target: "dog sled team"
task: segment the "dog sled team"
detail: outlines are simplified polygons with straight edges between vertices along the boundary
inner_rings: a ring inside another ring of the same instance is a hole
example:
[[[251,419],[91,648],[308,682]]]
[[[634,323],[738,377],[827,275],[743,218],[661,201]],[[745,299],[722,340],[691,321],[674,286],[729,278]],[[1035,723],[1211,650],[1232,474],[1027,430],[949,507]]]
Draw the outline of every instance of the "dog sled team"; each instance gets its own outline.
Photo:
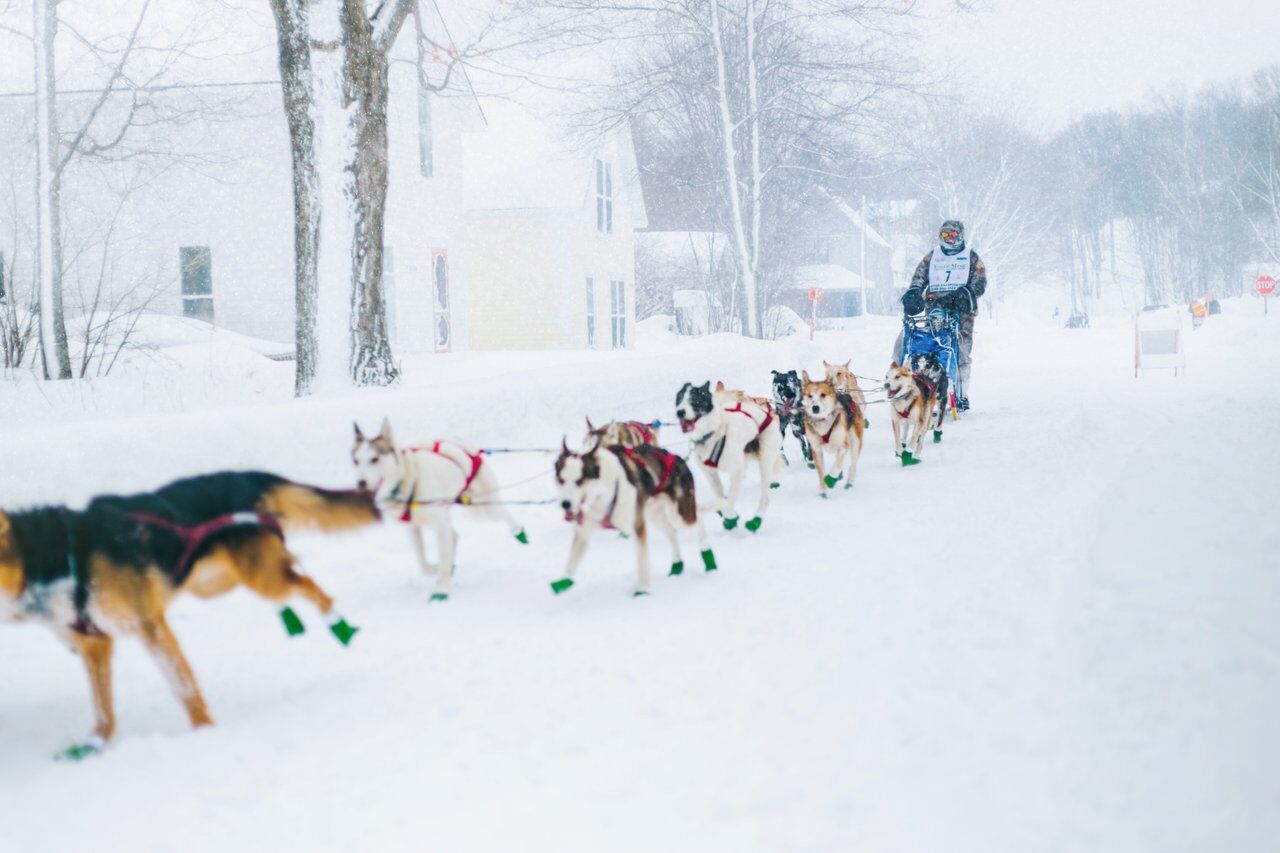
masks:
[[[116,637],[137,635],[160,668],[194,728],[213,721],[191,668],[166,620],[167,607],[183,592],[207,599],[243,587],[276,606],[288,635],[303,634],[307,627],[292,605],[302,599],[321,615],[334,638],[345,647],[359,630],[340,615],[331,597],[301,569],[286,544],[286,533],[309,528],[327,532],[350,530],[389,519],[405,523],[420,570],[437,578],[431,601],[444,601],[451,595],[458,539],[452,516],[461,509],[506,527],[512,538],[525,545],[529,537],[508,510],[484,450],[449,438],[400,445],[385,419],[378,433],[369,437],[356,424],[351,455],[354,488],[334,491],[259,472],[223,472],[178,480],[151,493],[97,496],[82,511],[59,506],[0,512],[0,620],[40,622],[51,628],[85,662],[96,721],[90,737],[61,754],[73,760],[102,750],[116,732],[111,666]],[[783,442],[788,433],[815,474],[821,498],[840,485],[853,488],[869,421],[867,399],[848,363],[824,363],[824,373],[772,371],[772,397],[759,397],[712,382],[686,383],[676,393],[674,409],[688,459],[658,445],[657,424],[635,422],[590,423],[580,447],[563,440],[552,470],[557,500],[574,533],[564,574],[550,585],[557,596],[572,588],[592,536],[604,529],[632,539],[637,559],[636,597],[650,593],[649,536],[656,530],[671,548],[670,576],[684,574],[682,536],[695,538],[704,571],[718,568],[704,522],[714,512],[728,531],[740,525],[739,496],[750,469],[758,470],[759,497],[743,528],[757,533],[786,463]],[[926,433],[940,443],[953,380],[936,354],[904,351],[900,340],[882,386],[895,453],[904,467],[919,463]],[[703,474],[711,495],[695,491],[694,467]],[[424,528],[433,534],[437,563],[429,561]],[[975,255],[964,266],[982,265]]]

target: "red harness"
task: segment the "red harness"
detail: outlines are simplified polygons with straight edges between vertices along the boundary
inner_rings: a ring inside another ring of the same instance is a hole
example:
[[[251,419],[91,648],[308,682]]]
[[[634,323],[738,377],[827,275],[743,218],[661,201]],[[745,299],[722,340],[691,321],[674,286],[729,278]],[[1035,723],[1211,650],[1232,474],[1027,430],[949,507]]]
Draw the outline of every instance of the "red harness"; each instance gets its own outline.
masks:
[[[245,511],[219,516],[197,525],[182,525],[159,516],[145,513],[132,513],[133,517],[142,523],[168,530],[181,538],[184,544],[183,550],[170,571],[174,583],[180,585],[188,576],[196,554],[211,537],[231,527],[252,526],[267,529],[284,539],[282,527],[275,517],[261,513]]]
[[[472,454],[464,448],[455,445],[455,449],[459,451],[470,460],[470,470],[456,459],[440,450],[443,441],[436,440],[430,448],[408,448],[402,452],[406,454],[414,452],[429,452],[447,460],[458,466],[465,476],[465,483],[452,503],[463,503],[462,498],[470,488],[478,475],[483,464],[482,453]],[[411,511],[414,503],[412,493],[405,502],[405,508],[400,519],[405,522],[411,521]]]
[[[917,385],[922,387],[928,391],[928,396],[936,396],[936,387],[921,374],[915,373],[913,378]],[[905,411],[898,411],[897,414],[903,419],[909,419],[911,410],[909,406]]]
[[[654,447],[652,452],[661,458],[663,467],[662,474],[650,493],[652,497],[661,493],[668,483],[675,465],[676,456],[672,453]],[[622,451],[630,460],[647,468],[647,462],[632,448],[623,446]]]
[[[742,408],[741,400],[731,409],[725,409],[725,413],[738,413],[748,417],[757,428],[757,439],[773,421],[773,412],[765,406],[765,419],[757,425],[753,416]],[[726,435],[717,440],[710,455],[702,464],[709,468],[717,469],[725,446]]]

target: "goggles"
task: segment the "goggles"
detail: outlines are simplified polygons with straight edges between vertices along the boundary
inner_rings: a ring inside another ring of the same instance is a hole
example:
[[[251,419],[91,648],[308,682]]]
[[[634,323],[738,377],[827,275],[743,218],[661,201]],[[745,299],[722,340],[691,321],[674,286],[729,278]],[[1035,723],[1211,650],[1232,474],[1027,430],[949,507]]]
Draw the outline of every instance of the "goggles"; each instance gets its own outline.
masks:
[[[940,231],[940,239],[947,244],[958,242],[960,235],[960,231],[957,229],[948,229]]]

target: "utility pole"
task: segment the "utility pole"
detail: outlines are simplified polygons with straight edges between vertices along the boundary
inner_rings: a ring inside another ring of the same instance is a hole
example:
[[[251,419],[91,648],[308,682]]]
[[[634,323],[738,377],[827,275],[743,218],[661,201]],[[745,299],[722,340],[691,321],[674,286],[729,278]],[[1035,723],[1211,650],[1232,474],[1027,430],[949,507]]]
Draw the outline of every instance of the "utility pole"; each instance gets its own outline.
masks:
[[[865,317],[867,313],[866,272],[866,242],[867,216],[867,199],[864,193],[861,203],[860,242],[860,316]]]

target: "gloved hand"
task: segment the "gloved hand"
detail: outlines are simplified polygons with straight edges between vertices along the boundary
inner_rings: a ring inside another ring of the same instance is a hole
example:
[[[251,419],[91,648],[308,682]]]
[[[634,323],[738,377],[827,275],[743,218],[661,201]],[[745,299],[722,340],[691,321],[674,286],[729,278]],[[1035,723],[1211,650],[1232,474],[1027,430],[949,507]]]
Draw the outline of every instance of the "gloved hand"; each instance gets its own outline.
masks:
[[[904,309],[904,315],[911,316],[922,313],[925,309],[925,302],[922,290],[919,288],[909,288],[904,294],[901,301]]]
[[[966,284],[947,294],[939,301],[940,305],[948,310],[961,314],[968,314],[976,312],[977,300],[968,285]]]

